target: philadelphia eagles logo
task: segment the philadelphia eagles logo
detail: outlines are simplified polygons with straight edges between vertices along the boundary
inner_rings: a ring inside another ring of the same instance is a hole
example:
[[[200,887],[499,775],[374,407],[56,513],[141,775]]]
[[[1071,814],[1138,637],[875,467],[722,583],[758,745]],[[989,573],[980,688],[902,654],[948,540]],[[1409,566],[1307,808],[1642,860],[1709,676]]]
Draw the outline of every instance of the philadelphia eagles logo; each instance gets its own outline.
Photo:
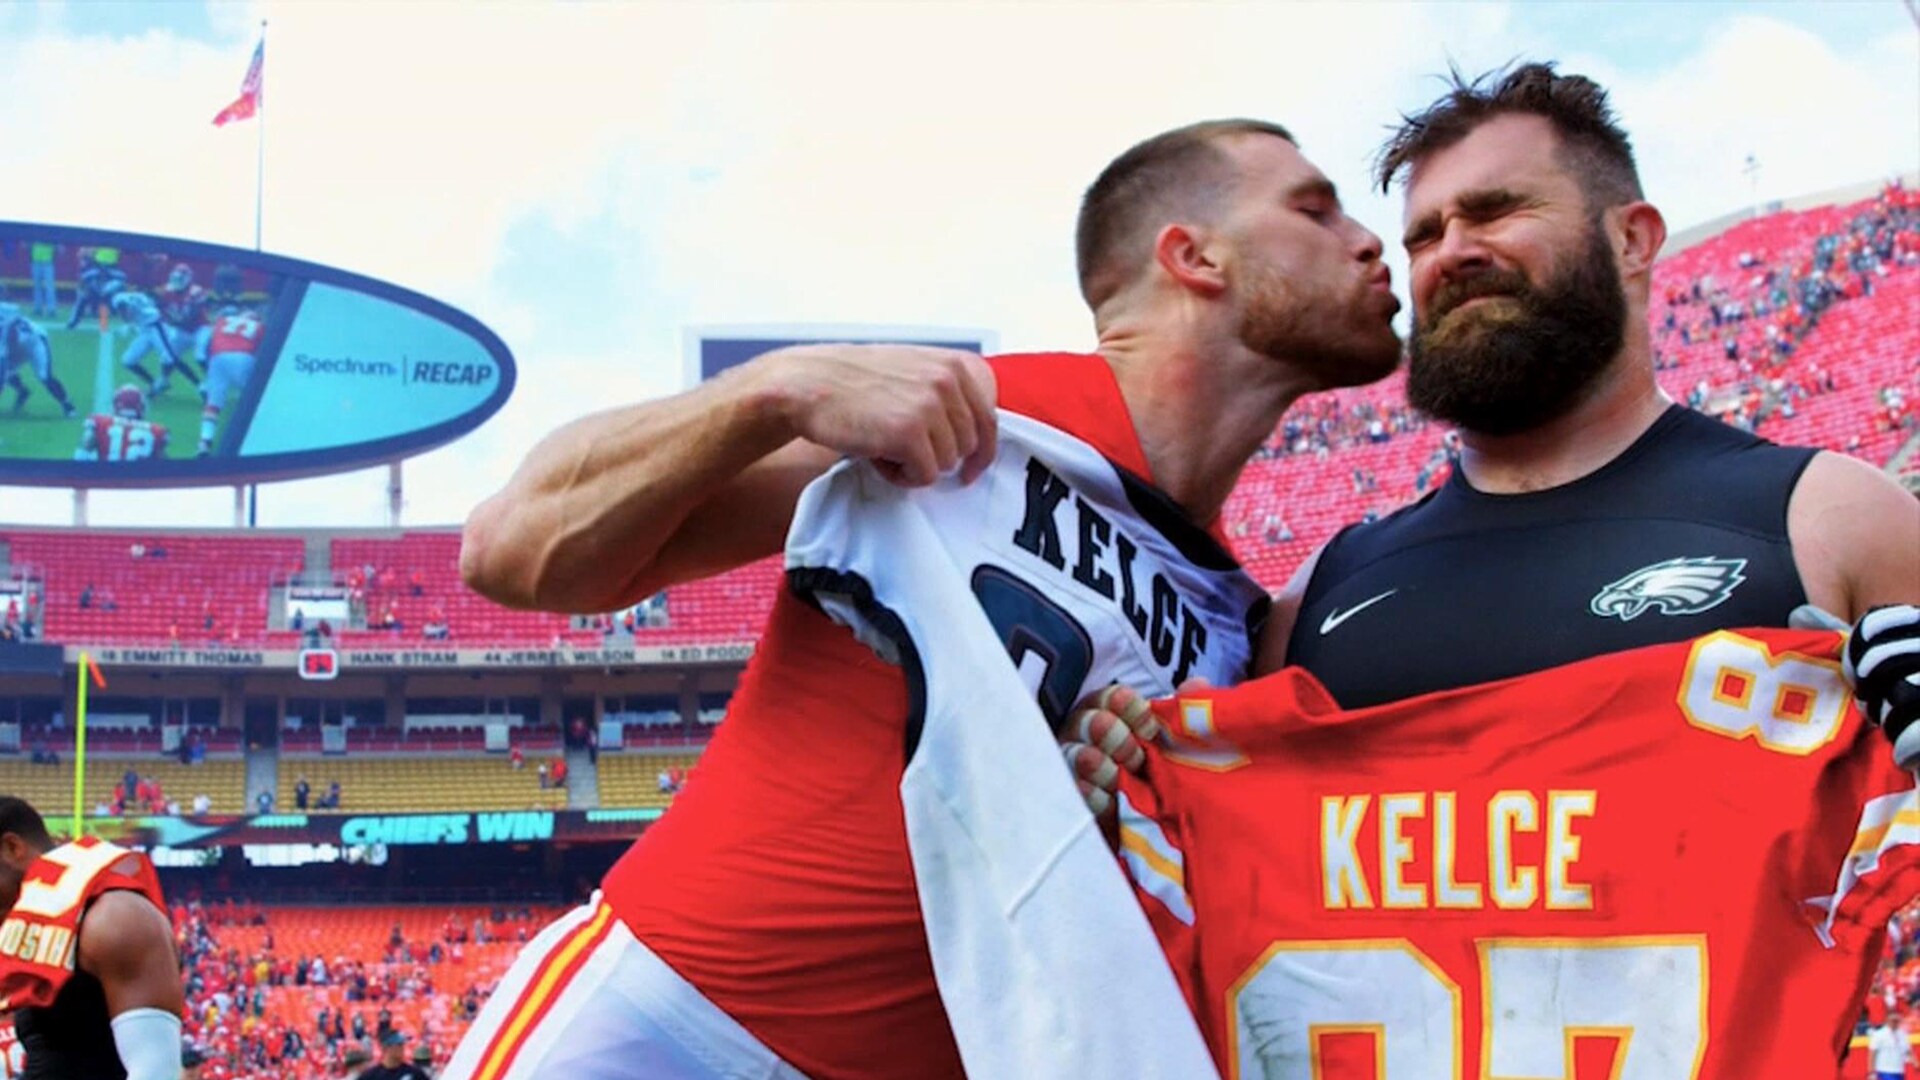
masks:
[[[1631,621],[1652,608],[1668,616],[1694,615],[1712,609],[1727,600],[1734,589],[1746,579],[1742,573],[1747,560],[1710,557],[1678,557],[1641,568],[1602,588],[1589,603],[1591,612],[1600,617],[1616,616],[1624,622]]]

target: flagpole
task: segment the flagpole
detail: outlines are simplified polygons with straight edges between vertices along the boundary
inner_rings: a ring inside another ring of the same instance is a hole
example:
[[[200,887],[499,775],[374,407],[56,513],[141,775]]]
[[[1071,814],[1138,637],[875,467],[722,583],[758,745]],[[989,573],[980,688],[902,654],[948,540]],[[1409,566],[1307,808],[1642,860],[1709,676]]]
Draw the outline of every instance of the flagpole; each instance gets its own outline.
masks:
[[[259,100],[256,110],[257,131],[255,250],[262,251],[263,194],[264,184],[264,132],[265,128],[264,101],[264,66],[263,62]],[[264,57],[264,42],[266,34],[267,20],[262,19],[260,25],[260,48]]]

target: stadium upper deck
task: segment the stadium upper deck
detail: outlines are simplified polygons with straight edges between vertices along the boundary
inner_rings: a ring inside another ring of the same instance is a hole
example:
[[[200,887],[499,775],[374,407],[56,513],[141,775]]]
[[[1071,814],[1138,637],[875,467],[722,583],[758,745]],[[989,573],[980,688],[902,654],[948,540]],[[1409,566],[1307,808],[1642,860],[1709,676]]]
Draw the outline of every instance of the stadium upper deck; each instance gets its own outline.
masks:
[[[353,617],[328,627],[338,647],[378,649],[638,647],[752,641],[764,620],[778,567],[771,559],[713,580],[675,588],[628,624],[623,612],[598,622],[503,609],[463,589],[457,573],[458,531],[245,533],[114,530],[0,529],[0,590],[14,588],[39,637],[59,642],[294,650],[305,638],[275,612],[275,590],[293,582],[339,587],[351,593]],[[1913,435],[1920,385],[1920,196],[1892,187],[1874,198],[1745,221],[1668,259],[1656,271],[1651,315],[1664,386],[1672,396],[1781,441],[1820,445],[1888,465]],[[1257,578],[1277,587],[1307,553],[1349,519],[1388,511],[1443,481],[1450,464],[1447,434],[1407,411],[1397,376],[1378,385],[1314,397],[1298,404],[1247,472],[1225,511],[1228,530]],[[447,639],[428,638],[427,628],[445,625]]]

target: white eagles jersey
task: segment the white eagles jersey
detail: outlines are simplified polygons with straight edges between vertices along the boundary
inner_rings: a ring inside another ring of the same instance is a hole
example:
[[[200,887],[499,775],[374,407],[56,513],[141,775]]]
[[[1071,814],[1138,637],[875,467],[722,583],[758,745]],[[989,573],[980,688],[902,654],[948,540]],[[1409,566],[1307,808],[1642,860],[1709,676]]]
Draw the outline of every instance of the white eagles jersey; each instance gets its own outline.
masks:
[[[970,1076],[1205,1078],[1216,1073],[1152,932],[1076,788],[1050,730],[1084,693],[1116,681],[1157,697],[1194,675],[1224,687],[1243,679],[1268,598],[1222,547],[1147,483],[1120,470],[1082,441],[1029,418],[1001,412],[999,456],[973,485],[948,477],[926,489],[897,488],[864,462],[844,461],[804,491],[787,542],[788,584],[906,671],[911,705],[902,793],[909,842],[936,978]]]
[[[147,328],[154,326],[160,322],[161,313],[151,298],[142,293],[129,290],[117,294],[114,298],[112,304],[114,310],[129,327]]]

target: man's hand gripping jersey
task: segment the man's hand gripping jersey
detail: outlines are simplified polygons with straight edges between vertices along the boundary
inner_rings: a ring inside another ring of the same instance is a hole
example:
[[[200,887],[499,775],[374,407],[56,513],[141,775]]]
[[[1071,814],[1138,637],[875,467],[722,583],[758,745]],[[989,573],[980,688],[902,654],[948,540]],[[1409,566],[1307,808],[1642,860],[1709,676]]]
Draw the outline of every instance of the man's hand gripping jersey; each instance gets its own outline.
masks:
[[[1878,958],[1886,919],[1920,888],[1920,809],[1913,777],[1894,767],[1879,736],[1862,722],[1839,670],[1836,634],[1759,630],[1616,654],[1518,679],[1344,713],[1309,676],[1292,669],[1235,689],[1155,703],[1172,739],[1153,753],[1145,780],[1124,779],[1120,851],[1226,1076],[1341,1077],[1788,1078],[1832,1076]]]

